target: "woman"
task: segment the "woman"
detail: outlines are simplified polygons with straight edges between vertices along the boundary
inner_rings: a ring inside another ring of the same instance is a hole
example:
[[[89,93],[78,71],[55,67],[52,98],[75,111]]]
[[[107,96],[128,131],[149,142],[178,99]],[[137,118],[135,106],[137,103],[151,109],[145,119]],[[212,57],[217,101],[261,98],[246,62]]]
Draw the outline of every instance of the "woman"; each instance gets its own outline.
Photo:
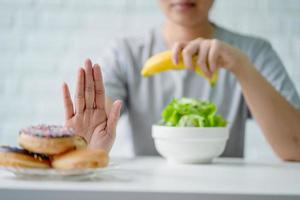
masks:
[[[133,136],[134,150],[137,155],[152,155],[156,154],[151,135],[151,125],[159,120],[162,109],[173,97],[194,97],[209,100],[216,103],[222,116],[231,123],[231,135],[223,156],[243,157],[243,150],[245,123],[249,110],[261,128],[266,138],[280,158],[287,160],[300,160],[300,102],[299,97],[280,60],[269,43],[261,39],[242,35],[229,31],[210,22],[208,18],[210,8],[213,4],[213,0],[159,0],[159,4],[166,17],[164,25],[149,31],[144,37],[120,39],[112,46],[101,62],[104,78],[102,79],[100,66],[96,64],[92,65],[90,60],[85,61],[84,68],[79,69],[77,80],[77,87],[75,103],[75,111],[69,92],[68,86],[64,83],[63,90],[64,96],[66,125],[75,128],[77,132],[88,140],[91,148],[104,148],[109,152],[114,142],[116,126],[123,102],[128,110]],[[173,62],[177,64],[179,55],[182,54],[186,66],[190,69],[197,67],[192,65],[192,56],[198,54],[197,63],[209,78],[215,70],[220,68],[219,79],[215,87],[211,88],[208,83],[190,70],[162,73],[149,78],[142,78],[139,73],[144,62],[151,56],[167,49],[173,49]],[[104,82],[106,94],[102,82]]]

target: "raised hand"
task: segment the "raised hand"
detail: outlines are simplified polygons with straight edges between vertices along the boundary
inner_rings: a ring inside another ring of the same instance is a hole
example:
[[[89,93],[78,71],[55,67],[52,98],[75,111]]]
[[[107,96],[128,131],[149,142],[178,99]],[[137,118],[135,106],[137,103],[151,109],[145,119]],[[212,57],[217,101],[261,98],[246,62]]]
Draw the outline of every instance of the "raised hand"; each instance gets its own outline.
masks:
[[[65,113],[65,126],[74,129],[77,135],[84,137],[88,143],[90,148],[96,148],[103,149],[109,152],[114,142],[115,138],[117,121],[118,121],[122,104],[121,100],[116,100],[109,110],[106,106],[105,99],[105,93],[100,65],[96,64],[92,65],[92,63],[89,59],[85,61],[84,68],[80,68],[78,72],[75,100],[75,110],[73,104],[68,86],[65,82],[63,85],[63,93]]]

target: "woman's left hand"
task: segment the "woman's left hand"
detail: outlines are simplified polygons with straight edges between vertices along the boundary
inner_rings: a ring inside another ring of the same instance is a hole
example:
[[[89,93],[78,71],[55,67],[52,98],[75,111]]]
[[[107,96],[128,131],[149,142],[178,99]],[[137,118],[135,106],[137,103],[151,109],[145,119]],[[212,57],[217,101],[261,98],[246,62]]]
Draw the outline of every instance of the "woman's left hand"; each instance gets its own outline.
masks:
[[[240,50],[224,42],[220,41],[216,39],[208,39],[198,38],[187,43],[178,42],[174,45],[172,49],[173,53],[173,60],[174,64],[178,64],[180,55],[182,52],[183,61],[186,67],[190,69],[194,69],[194,68],[199,66],[206,76],[210,78],[215,71],[220,67],[224,68],[230,71],[234,74],[237,75],[239,71],[246,67],[251,65],[250,59]],[[197,66],[193,66],[193,56],[198,55],[197,62]]]

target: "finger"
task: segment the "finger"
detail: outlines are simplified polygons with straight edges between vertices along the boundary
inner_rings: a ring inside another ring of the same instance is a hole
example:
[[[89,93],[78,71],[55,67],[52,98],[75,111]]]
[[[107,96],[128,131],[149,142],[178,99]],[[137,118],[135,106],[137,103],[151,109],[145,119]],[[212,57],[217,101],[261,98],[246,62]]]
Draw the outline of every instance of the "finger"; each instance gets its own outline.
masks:
[[[197,63],[205,75],[206,76],[210,78],[211,77],[211,73],[208,68],[209,68],[208,63],[208,55],[210,46],[208,42],[206,41],[205,41],[200,44],[198,56]]]
[[[122,105],[122,101],[120,100],[116,100],[113,104],[110,112],[108,117],[107,126],[107,132],[111,137],[115,137],[116,128],[118,120],[120,116],[120,112]]]
[[[94,106],[95,93],[94,86],[93,74],[92,63],[90,59],[87,59],[85,62],[84,70],[85,72],[85,88],[84,86],[85,94],[85,103],[86,109],[92,109]]]
[[[213,43],[209,51],[208,60],[209,66],[211,67],[209,67],[212,74],[216,71],[218,67],[217,64],[218,57],[219,51],[219,46],[217,42],[215,41],[213,41]]]
[[[76,96],[75,94],[76,100],[76,105],[75,110],[76,108],[76,113],[82,113],[84,109],[85,105],[84,90],[84,71],[81,67],[78,72],[77,79]]]
[[[185,43],[178,42],[177,44],[176,42],[172,49],[172,62],[177,65],[179,62],[180,58],[180,54],[183,48],[185,47]]]
[[[194,69],[193,58],[194,55],[197,54],[199,46],[196,42],[193,42],[189,44],[183,49],[182,53],[184,64],[187,68],[192,69]]]
[[[99,65],[97,64],[95,64],[93,68],[93,74],[95,86],[95,104],[97,109],[104,109],[105,107],[105,89],[104,89],[102,73]]]
[[[73,103],[72,102],[69,89],[67,84],[65,82],[63,85],[62,91],[63,90],[64,107],[65,113],[65,120],[68,120],[73,117],[74,113]]]

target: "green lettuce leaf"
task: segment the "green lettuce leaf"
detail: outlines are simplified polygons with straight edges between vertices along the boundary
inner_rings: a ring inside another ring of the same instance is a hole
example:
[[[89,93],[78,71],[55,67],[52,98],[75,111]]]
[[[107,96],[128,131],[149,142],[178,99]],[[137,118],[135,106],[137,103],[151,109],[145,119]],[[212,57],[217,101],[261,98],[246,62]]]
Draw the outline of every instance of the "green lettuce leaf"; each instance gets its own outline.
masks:
[[[204,127],[205,125],[204,118],[198,115],[194,114],[189,114],[191,115],[185,115],[181,117],[177,125],[175,126],[184,127]]]
[[[164,109],[161,115],[162,117],[161,124],[168,126],[178,126],[183,127],[181,126],[200,127],[223,127],[227,125],[227,122],[221,116],[216,114],[217,108],[215,104],[211,102],[198,100],[199,99],[188,98],[184,98],[178,99],[174,98]]]

